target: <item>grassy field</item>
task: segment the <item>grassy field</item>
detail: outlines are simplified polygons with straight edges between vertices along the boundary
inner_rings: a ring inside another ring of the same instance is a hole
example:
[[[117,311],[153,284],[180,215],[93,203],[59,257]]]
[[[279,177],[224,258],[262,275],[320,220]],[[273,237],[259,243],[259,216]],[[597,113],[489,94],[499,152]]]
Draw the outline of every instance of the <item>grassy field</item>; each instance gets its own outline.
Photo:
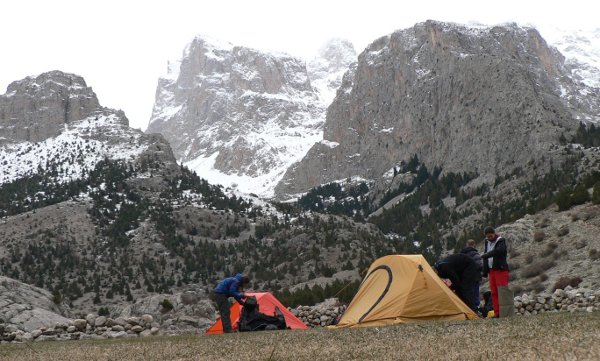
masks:
[[[504,319],[455,322],[433,322],[420,324],[340,330],[316,329],[305,331],[274,331],[207,336],[201,335],[191,335],[112,340],[52,342],[38,342],[26,344],[9,344],[0,346],[0,360],[30,361],[37,360],[244,360],[467,360],[600,360],[600,312],[592,313],[559,313],[525,317],[516,317]]]

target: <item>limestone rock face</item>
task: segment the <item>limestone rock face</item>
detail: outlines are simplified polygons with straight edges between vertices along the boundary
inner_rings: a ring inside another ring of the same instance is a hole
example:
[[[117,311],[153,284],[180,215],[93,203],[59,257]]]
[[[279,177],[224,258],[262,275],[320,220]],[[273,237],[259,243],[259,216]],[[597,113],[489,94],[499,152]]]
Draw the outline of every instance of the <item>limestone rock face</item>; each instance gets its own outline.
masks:
[[[82,177],[104,158],[143,162],[158,162],[175,164],[175,159],[169,144],[161,134],[146,134],[128,126],[128,120],[123,111],[102,107],[91,88],[87,86],[82,76],[54,71],[31,77],[10,83],[6,94],[0,96],[0,163],[2,167],[0,174],[0,184],[12,181],[38,173],[43,169],[56,168],[57,177],[64,181],[78,179]]]
[[[539,163],[563,134],[568,135],[584,120],[599,121],[599,91],[578,81],[564,65],[564,58],[556,49],[549,47],[535,29],[510,25],[487,28],[478,28],[428,21],[377,39],[359,55],[357,64],[346,75],[334,101],[328,109],[324,130],[324,140],[314,145],[302,161],[291,167],[276,188],[276,196],[283,198],[306,190],[317,185],[354,176],[375,180],[401,161],[415,155],[431,169],[438,166],[447,172],[476,172],[488,180],[517,168]]]
[[[321,139],[326,108],[333,97],[338,81],[327,72],[337,68],[336,77],[341,78],[342,68],[350,61],[331,55],[348,44],[326,47],[330,59],[313,63],[312,70],[316,83],[312,84],[306,64],[303,60],[283,54],[264,53],[253,49],[221,43],[197,36],[186,49],[180,62],[171,64],[167,75],[159,80],[153,112],[147,131],[162,133],[170,143],[177,158],[209,180],[233,187],[242,179],[252,180],[239,185],[241,191],[259,193],[268,197],[289,165],[301,159],[312,144]],[[344,53],[346,58],[354,60],[353,49]]]
[[[30,77],[14,82],[9,85],[5,94],[0,96],[0,146],[4,143],[26,141],[35,142],[56,136],[63,130],[66,124],[86,118],[101,108],[97,98],[91,87],[87,86],[83,78],[77,75],[65,73],[58,71],[52,71],[34,77]],[[127,120],[123,117],[123,121],[127,124]]]
[[[57,324],[67,324],[69,319],[64,316],[69,314],[69,308],[65,305],[56,305],[52,300],[52,294],[46,290],[17,281],[8,277],[0,276],[0,318],[5,325],[11,325],[15,328],[22,331],[29,332],[45,327],[54,326]]]

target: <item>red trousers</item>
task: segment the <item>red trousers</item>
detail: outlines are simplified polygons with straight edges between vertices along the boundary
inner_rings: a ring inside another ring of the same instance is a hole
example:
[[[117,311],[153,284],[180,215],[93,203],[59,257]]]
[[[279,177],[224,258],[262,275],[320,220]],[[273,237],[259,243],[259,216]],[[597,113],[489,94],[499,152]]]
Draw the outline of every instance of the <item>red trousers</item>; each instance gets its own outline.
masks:
[[[491,293],[493,306],[494,310],[494,316],[499,318],[500,314],[498,295],[498,287],[503,286],[507,286],[509,281],[509,270],[500,270],[490,269],[488,277],[489,277],[489,285]]]

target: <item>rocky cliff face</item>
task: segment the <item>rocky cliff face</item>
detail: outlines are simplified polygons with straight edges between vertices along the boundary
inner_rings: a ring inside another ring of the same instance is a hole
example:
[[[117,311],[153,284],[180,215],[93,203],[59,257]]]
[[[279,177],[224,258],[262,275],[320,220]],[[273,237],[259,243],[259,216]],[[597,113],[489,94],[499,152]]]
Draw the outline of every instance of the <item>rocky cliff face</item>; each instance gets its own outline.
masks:
[[[166,77],[159,80],[153,112],[147,132],[160,132],[170,141],[177,158],[212,182],[233,186],[239,185],[240,190],[270,196],[274,186],[289,165],[301,159],[312,144],[321,138],[325,111],[342,72],[350,61],[354,60],[351,44],[339,41],[323,49],[330,59],[313,62],[309,71],[302,60],[282,54],[267,54],[252,49],[224,44],[198,37],[187,48],[180,63],[172,64]],[[314,84],[309,74],[314,75]]]
[[[34,77],[30,77],[14,82],[9,85],[5,94],[0,96],[0,145],[22,141],[37,142],[56,136],[62,132],[65,126],[75,121],[86,118],[101,108],[97,98],[91,87],[88,87],[82,77],[57,71],[53,71]],[[122,122],[127,126],[128,120],[121,114]]]
[[[535,29],[510,25],[487,28],[478,28],[428,21],[378,39],[359,55],[358,63],[344,78],[343,84],[327,113],[323,141],[314,145],[302,161],[290,168],[276,189],[276,196],[285,197],[324,183],[353,176],[376,179],[404,160],[416,154],[430,169],[439,165],[444,171],[461,172],[476,172],[488,181],[515,168],[541,164],[562,134],[570,134],[581,121],[600,121],[598,89],[588,87],[572,76],[572,70],[565,68],[563,55],[549,46]]]
[[[100,106],[95,94],[81,76],[55,71],[11,83],[6,94],[0,96],[0,163],[2,167],[0,174],[0,185],[26,176],[30,176],[51,167],[56,168],[56,180],[63,182],[81,178],[99,162],[105,158],[132,161],[150,158],[174,163],[174,158],[169,145],[163,137],[157,134],[148,135],[129,127],[127,118],[123,112]]]

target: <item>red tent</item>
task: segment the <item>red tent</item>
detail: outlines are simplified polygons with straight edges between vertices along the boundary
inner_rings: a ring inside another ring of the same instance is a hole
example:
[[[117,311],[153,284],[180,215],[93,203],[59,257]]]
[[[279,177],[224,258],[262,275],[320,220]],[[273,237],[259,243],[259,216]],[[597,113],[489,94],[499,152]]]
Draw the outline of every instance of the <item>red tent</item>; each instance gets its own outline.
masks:
[[[293,329],[308,329],[308,326],[290,312],[281,302],[277,300],[273,294],[266,292],[262,293],[246,293],[247,296],[255,296],[259,307],[259,312],[268,315],[275,315],[275,307],[278,307],[283,314],[288,328]],[[236,302],[230,307],[230,317],[232,326],[234,330],[237,330],[237,326],[241,311],[241,305]],[[220,318],[218,318],[216,322],[206,331],[206,334],[223,334],[223,326]]]

